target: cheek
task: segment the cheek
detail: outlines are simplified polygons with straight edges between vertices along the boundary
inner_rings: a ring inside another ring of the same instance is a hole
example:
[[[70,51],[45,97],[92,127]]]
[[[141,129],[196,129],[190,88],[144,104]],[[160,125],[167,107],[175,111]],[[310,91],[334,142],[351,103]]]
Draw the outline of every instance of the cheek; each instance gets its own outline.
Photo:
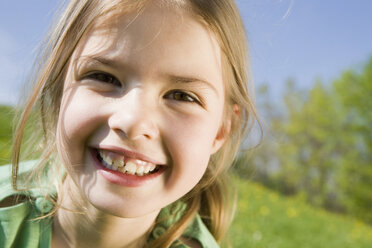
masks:
[[[179,180],[188,180],[188,183],[197,183],[203,175],[207,167],[212,150],[213,143],[217,133],[219,124],[220,123],[219,119],[214,118],[210,118],[211,116],[199,116],[195,118],[192,117],[185,119],[174,120],[167,123],[172,123],[166,126],[166,135],[165,140],[169,155],[172,160],[172,169],[174,184]]]
[[[89,95],[85,95],[78,90],[75,91],[71,90],[64,93],[61,106],[57,129],[57,140],[58,150],[62,149],[64,154],[69,157],[69,160],[80,160],[82,155],[82,149],[84,149],[86,142],[90,134],[96,129],[100,122],[101,118],[97,111],[98,105],[94,105],[95,101],[91,101]],[[60,155],[61,151],[59,151]]]

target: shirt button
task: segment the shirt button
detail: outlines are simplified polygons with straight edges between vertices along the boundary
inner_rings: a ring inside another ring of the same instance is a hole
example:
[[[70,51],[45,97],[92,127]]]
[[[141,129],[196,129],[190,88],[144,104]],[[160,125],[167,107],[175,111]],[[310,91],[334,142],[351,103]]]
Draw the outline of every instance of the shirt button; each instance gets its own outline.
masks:
[[[166,229],[165,228],[161,226],[156,226],[158,227],[155,227],[152,233],[153,233],[154,238],[158,238],[166,232]]]

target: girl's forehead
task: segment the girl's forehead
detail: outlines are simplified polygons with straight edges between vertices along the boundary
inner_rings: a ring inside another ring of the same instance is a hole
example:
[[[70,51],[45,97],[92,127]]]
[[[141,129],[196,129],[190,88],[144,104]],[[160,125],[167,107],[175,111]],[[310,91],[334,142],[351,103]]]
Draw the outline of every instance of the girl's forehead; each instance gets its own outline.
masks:
[[[154,1],[148,1],[138,0],[136,4],[122,6],[119,3],[119,7],[110,9],[106,11],[101,15],[97,17],[93,23],[95,28],[97,27],[104,28],[111,28],[116,26],[120,22],[124,19],[126,19],[129,27],[129,24],[137,20],[146,19],[150,19],[153,21],[159,19],[161,16],[164,20],[171,15],[177,16],[181,22],[185,14],[190,17],[192,13],[191,8],[187,7],[187,2],[182,0],[168,1],[164,0]]]

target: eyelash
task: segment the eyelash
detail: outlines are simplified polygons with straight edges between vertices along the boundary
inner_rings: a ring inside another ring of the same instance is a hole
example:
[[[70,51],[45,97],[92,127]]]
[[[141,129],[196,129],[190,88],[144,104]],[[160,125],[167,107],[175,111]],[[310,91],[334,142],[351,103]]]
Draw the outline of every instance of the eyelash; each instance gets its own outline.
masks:
[[[167,99],[168,99],[185,102],[194,103],[201,105],[201,103],[197,98],[197,97],[192,96],[189,94],[180,90],[174,90],[170,92],[164,97]]]
[[[96,73],[92,73],[86,76],[87,79],[91,79],[95,80],[109,84],[111,84],[115,86],[121,87],[122,86],[120,81],[115,77],[110,74],[102,72],[94,72]]]

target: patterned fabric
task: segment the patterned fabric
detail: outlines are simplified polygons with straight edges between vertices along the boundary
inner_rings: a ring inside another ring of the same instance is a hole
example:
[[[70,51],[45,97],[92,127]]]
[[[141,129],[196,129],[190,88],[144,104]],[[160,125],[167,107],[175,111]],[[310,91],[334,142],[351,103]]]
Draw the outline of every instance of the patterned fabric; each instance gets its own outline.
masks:
[[[10,165],[0,166],[0,202],[6,198],[13,195],[23,195],[30,199],[13,206],[0,208],[0,247],[7,248],[50,248],[52,229],[52,218],[44,218],[38,221],[36,218],[48,213],[53,209],[53,203],[45,198],[44,192],[49,192],[50,196],[56,195],[55,189],[52,185],[46,178],[41,183],[42,187],[20,192],[15,191],[12,187],[10,182],[11,174],[11,169]],[[157,219],[158,223],[154,228],[150,236],[150,241],[159,237],[169,228],[180,219],[187,206],[185,203],[177,202],[162,209]],[[214,248],[219,247],[198,214],[183,234],[184,237],[193,239],[199,241],[203,248]],[[34,167],[37,161],[29,161],[21,164],[19,170],[19,178],[29,173]],[[187,248],[188,246],[179,241],[172,244],[171,248]]]

